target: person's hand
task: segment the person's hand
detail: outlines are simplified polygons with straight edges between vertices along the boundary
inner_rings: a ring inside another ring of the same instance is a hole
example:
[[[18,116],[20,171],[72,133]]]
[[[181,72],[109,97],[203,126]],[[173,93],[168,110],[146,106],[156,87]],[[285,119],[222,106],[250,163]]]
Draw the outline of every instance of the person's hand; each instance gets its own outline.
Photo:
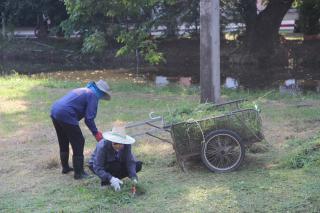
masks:
[[[136,177],[132,177],[131,180],[131,181],[133,185],[137,185],[138,181]]]
[[[116,191],[120,191],[121,189],[120,185],[124,183],[119,179],[115,177],[112,177],[110,180],[111,185],[114,189]]]
[[[101,141],[103,138],[102,134],[99,130],[95,135],[95,138],[97,142]]]

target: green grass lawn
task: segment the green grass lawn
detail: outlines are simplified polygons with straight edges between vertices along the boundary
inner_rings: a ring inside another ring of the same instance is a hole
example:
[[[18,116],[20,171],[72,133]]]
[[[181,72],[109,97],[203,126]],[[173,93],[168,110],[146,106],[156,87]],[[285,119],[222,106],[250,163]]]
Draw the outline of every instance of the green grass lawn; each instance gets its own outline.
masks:
[[[275,91],[243,91],[223,90],[222,97],[226,100],[245,98],[258,104],[262,110],[264,132],[266,139],[261,145],[267,147],[267,151],[253,153],[247,152],[245,160],[240,169],[232,173],[218,174],[209,172],[197,158],[187,163],[188,172],[182,172],[176,163],[174,151],[171,145],[146,136],[138,138],[133,147],[136,157],[144,162],[142,171],[138,174],[140,179],[137,197],[130,197],[130,183],[127,179],[121,192],[115,192],[108,188],[101,189],[98,177],[94,177],[88,180],[74,181],[72,175],[62,175],[60,170],[57,139],[49,117],[50,106],[57,99],[71,89],[86,84],[79,82],[13,75],[0,78],[0,212],[205,212],[320,212],[320,142],[319,127],[320,115],[319,111],[320,101],[316,94],[289,96],[281,96]],[[199,101],[199,89],[174,86],[158,88],[147,83],[136,83],[132,80],[122,80],[108,79],[114,94],[111,102],[100,102],[96,124],[103,131],[110,129],[114,120],[135,121],[146,119],[149,112],[163,113],[183,105],[196,105]],[[86,139],[85,152],[87,160],[96,143],[85,125],[80,122]],[[301,103],[309,103],[307,107],[299,107]]]

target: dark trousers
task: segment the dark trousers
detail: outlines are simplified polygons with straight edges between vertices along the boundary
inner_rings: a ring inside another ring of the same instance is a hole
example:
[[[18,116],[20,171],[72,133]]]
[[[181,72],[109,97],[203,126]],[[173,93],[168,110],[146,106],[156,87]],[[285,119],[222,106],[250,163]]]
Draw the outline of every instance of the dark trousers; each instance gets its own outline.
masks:
[[[80,127],[77,125],[73,125],[58,121],[53,118],[52,117],[52,121],[55,128],[58,139],[59,144],[60,152],[64,152],[69,153],[69,144],[70,142],[73,152],[73,156],[83,156],[83,155],[85,140],[81,131]]]
[[[122,179],[129,176],[126,165],[125,163],[121,163],[121,162],[116,161],[110,164],[109,164],[108,168],[105,168],[106,172],[110,173],[111,175],[120,179]],[[138,173],[142,168],[142,163],[141,161],[137,161],[136,164],[136,173]],[[109,181],[103,181],[102,180],[101,185],[106,185],[110,184]],[[94,173],[92,166],[89,166],[89,169]]]

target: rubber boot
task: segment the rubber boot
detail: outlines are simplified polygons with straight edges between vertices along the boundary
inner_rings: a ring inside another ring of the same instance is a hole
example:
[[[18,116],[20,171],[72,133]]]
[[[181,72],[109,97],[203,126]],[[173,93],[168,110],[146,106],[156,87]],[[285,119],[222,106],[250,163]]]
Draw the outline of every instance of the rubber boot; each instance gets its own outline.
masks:
[[[91,177],[85,172],[83,167],[84,161],[84,157],[82,156],[73,156],[74,175],[74,179],[78,180],[79,179],[86,179]]]
[[[68,159],[69,161],[69,153],[67,152],[60,152],[60,157],[62,168],[62,174],[66,174],[70,172],[71,171],[73,171],[73,168],[69,166]]]

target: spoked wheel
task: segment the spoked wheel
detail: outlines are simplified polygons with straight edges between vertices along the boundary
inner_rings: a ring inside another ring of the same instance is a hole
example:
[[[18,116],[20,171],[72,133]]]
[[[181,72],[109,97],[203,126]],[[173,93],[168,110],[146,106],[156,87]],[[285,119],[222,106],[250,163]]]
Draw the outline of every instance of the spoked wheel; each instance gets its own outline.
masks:
[[[205,141],[202,147],[201,158],[203,162],[210,171],[220,173],[233,171],[239,167],[243,160],[245,155],[245,149],[242,143],[240,136],[236,133],[232,131],[223,129],[224,130],[216,130],[211,132],[206,136]]]

